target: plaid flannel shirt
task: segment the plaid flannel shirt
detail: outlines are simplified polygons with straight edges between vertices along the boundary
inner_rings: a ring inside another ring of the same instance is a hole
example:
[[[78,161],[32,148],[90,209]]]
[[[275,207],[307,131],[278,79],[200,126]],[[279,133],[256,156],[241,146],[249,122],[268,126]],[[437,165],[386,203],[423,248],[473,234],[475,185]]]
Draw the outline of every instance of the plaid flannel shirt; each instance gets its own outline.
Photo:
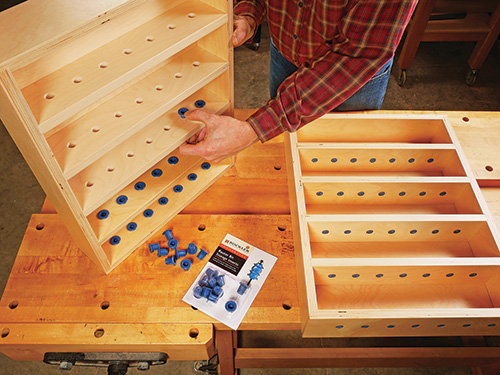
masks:
[[[242,0],[235,5],[234,14],[253,17],[259,25],[267,14],[270,33],[278,49],[285,58],[300,68],[280,85],[277,96],[247,119],[262,143],[286,131],[292,132],[326,113],[330,112],[350,97],[372,78],[381,67],[393,56],[418,0]]]

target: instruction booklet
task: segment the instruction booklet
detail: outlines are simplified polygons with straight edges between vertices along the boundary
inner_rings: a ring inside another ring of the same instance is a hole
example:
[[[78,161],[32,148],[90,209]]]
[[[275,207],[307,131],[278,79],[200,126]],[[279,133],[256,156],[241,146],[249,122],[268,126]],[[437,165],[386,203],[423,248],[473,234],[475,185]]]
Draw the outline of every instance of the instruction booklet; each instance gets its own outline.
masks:
[[[202,311],[233,329],[237,329],[273,267],[278,258],[231,235],[227,234],[222,241],[183,298],[183,301]]]

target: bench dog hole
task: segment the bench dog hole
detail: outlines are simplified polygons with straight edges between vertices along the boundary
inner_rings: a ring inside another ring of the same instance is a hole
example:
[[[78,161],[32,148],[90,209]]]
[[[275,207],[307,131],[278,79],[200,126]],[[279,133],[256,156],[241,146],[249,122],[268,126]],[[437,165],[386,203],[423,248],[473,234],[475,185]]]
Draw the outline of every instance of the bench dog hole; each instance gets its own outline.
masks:
[[[198,226],[198,230],[200,231],[204,231],[206,229],[206,225],[205,224],[201,224]]]
[[[13,300],[15,301],[11,301],[8,306],[9,306],[10,309],[16,309],[18,307],[19,303],[17,300]]]
[[[101,329],[96,329],[94,333],[94,336],[97,338],[101,338],[104,334],[104,329],[100,328]]]
[[[3,328],[0,334],[2,338],[4,338],[8,336],[10,332],[10,329],[8,328]]]
[[[199,334],[199,330],[197,328],[193,328],[189,330],[189,336],[192,338],[197,338]]]
[[[284,301],[282,304],[283,309],[288,310],[290,310],[292,307],[292,305],[290,301]]]
[[[286,229],[286,225],[282,224],[279,224],[277,227],[279,231],[285,231]]]
[[[100,304],[100,308],[103,310],[105,310],[109,308],[110,306],[110,302],[108,301],[104,301]]]

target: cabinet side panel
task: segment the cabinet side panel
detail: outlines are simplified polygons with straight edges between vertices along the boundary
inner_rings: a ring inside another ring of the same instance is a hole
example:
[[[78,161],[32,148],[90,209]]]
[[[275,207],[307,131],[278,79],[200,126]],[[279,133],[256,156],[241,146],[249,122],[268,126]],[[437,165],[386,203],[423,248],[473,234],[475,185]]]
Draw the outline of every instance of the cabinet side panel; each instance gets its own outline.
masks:
[[[84,217],[72,192],[54,158],[45,140],[38,130],[38,126],[31,113],[27,110],[27,106],[8,71],[2,71],[0,75],[0,116],[5,126],[45,192],[62,218],[75,241],[91,260],[106,270],[109,268],[109,263],[106,259],[88,222]]]
[[[304,204],[299,201],[297,189],[298,179],[300,176],[295,176],[295,164],[300,161],[294,159],[294,151],[297,150],[295,134],[285,133],[285,138],[284,142],[288,180],[291,218],[292,220],[294,247],[294,252],[296,260],[298,291],[300,307],[301,323],[302,330],[304,334],[310,318],[312,307],[309,298],[315,298],[315,291],[308,289],[315,286],[313,280],[307,280],[307,274],[312,274],[312,267],[307,267],[307,264],[310,264],[310,260],[305,259],[306,255],[304,253],[302,244],[304,240],[300,224],[301,214],[300,205],[304,208]]]

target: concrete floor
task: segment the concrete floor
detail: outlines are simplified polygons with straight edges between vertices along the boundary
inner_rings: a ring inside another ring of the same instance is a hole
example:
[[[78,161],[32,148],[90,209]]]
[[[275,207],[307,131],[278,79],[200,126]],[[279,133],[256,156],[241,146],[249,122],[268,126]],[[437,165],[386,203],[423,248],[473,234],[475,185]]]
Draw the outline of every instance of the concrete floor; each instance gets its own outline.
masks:
[[[426,43],[422,45],[408,74],[407,84],[402,88],[396,85],[398,70],[396,63],[393,69],[383,109],[418,110],[435,110],[500,111],[500,55],[498,46],[490,55],[483,68],[475,86],[470,87],[465,84],[464,77],[467,70],[467,59],[473,47],[472,43]],[[0,147],[2,154],[0,161],[0,215],[0,293],[4,288],[30,216],[40,210],[45,196],[2,124],[0,128]],[[267,85],[269,38],[265,29],[258,52],[241,46],[235,52],[235,104],[237,108],[257,108],[265,104],[269,95]],[[301,339],[299,332],[254,332],[243,334],[240,342],[245,346],[282,346],[295,347],[355,345],[375,346],[384,344],[411,345],[422,339],[390,339],[383,341],[371,339],[347,339],[341,340]],[[241,370],[241,375],[274,374],[353,374],[393,375],[442,374],[459,375],[472,374],[469,368],[445,369],[397,369],[384,368],[380,369],[305,369]],[[16,362],[0,354],[0,374],[10,375],[29,374],[55,374],[60,372],[57,368],[37,362]],[[192,374],[193,362],[172,362],[165,366],[153,368],[148,374]],[[455,338],[447,339],[425,339],[424,345],[459,344]],[[90,375],[107,373],[102,369],[75,368],[70,373]],[[131,369],[129,374],[138,374],[137,370]]]

